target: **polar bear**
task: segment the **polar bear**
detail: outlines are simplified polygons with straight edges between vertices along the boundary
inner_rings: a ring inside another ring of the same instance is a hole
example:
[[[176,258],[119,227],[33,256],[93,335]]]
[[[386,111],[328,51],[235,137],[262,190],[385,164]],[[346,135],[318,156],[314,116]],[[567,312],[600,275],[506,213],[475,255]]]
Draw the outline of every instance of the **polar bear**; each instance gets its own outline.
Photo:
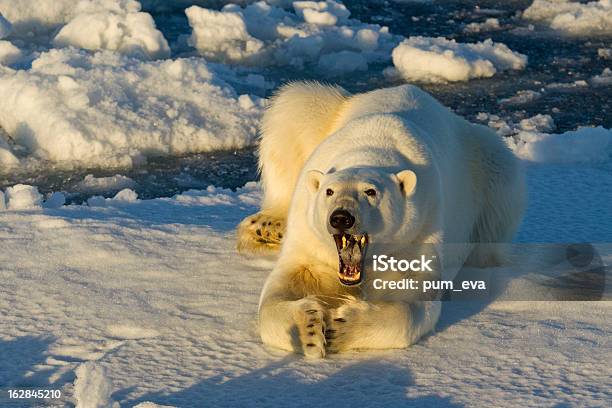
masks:
[[[414,245],[451,246],[445,253],[437,278],[452,279],[463,264],[494,265],[502,260],[497,245],[485,245],[510,241],[521,220],[525,202],[524,178],[516,158],[497,135],[487,127],[470,123],[452,112],[418,87],[406,85],[351,96],[341,88],[312,82],[298,82],[284,86],[272,100],[263,120],[259,157],[264,193],[261,211],[243,220],[238,228],[238,249],[244,252],[280,251],[277,261],[263,288],[259,306],[259,331],[264,344],[314,357],[355,349],[405,348],[434,329],[440,313],[441,302],[417,300],[409,297],[390,300],[375,296],[364,262],[366,255],[379,243],[393,243],[401,248]]]

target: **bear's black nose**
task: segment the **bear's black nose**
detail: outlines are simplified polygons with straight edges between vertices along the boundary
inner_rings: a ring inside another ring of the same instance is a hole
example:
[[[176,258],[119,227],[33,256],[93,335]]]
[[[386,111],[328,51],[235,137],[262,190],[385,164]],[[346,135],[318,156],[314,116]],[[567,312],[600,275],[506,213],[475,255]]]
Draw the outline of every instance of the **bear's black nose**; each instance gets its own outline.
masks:
[[[346,210],[342,209],[335,209],[330,216],[330,223],[333,228],[340,230],[345,230],[350,228],[354,225],[355,221],[355,217],[350,213]]]

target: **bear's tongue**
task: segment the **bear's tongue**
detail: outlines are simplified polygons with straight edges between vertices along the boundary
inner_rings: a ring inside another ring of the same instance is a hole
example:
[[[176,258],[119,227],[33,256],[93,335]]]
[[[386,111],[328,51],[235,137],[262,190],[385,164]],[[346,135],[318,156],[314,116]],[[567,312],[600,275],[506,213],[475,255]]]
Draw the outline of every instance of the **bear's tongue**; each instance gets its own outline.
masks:
[[[362,235],[352,235],[343,233],[333,235],[337,248],[339,259],[339,267],[338,274],[340,282],[345,285],[350,286],[361,283],[363,276],[362,269],[365,258],[365,253],[368,242],[368,238],[366,234]]]

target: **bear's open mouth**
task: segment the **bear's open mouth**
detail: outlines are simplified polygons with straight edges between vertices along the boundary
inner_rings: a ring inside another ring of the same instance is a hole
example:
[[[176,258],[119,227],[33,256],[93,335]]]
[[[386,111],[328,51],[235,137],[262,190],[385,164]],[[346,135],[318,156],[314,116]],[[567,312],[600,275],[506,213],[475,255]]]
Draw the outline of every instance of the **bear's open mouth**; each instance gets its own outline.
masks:
[[[363,269],[366,249],[368,242],[368,238],[367,234],[359,235],[354,235],[343,233],[333,234],[337,249],[339,260],[338,276],[341,283],[348,286],[352,286],[361,283],[364,274]]]

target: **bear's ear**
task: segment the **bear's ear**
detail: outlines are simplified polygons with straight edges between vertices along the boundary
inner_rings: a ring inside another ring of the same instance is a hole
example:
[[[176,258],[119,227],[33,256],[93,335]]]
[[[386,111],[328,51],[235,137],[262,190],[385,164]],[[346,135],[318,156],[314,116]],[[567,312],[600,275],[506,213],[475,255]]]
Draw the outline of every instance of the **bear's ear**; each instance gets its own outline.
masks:
[[[320,181],[323,175],[322,171],[316,170],[310,170],[307,174],[307,184],[308,188],[311,193],[314,193],[318,191],[320,185]]]
[[[396,174],[400,187],[400,189],[404,194],[407,197],[413,194],[416,188],[417,178],[416,174],[410,170],[404,170]]]

